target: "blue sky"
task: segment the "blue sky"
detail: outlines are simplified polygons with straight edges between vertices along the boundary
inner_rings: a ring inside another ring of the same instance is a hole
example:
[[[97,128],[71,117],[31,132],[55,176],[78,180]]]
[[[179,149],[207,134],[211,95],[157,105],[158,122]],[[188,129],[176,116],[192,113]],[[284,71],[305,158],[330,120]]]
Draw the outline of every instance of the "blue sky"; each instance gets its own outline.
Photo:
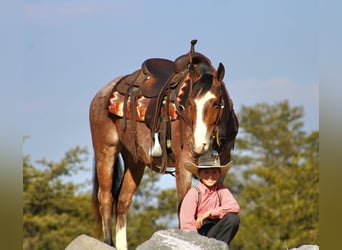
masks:
[[[304,107],[305,117],[305,128],[309,131],[319,129],[319,33],[319,5],[317,0],[296,0],[278,1],[274,0],[226,1],[221,0],[207,1],[198,0],[182,1],[111,1],[107,0],[93,1],[86,0],[80,1],[33,1],[27,0],[19,11],[20,18],[14,24],[20,22],[21,32],[15,42],[20,42],[21,78],[25,83],[20,85],[21,90],[14,105],[23,112],[21,119],[24,125],[20,129],[23,135],[31,136],[23,145],[23,154],[30,154],[33,161],[44,157],[50,160],[59,161],[67,150],[76,146],[87,146],[92,153],[88,114],[89,105],[92,98],[99,89],[115,77],[129,73],[139,68],[144,59],[155,57],[173,59],[189,51],[190,40],[197,39],[196,50],[207,55],[216,67],[221,62],[225,65],[226,71],[225,82],[238,112],[241,105],[252,105],[259,102],[273,103],[289,99],[291,106],[300,105]],[[77,177],[91,179],[91,173]],[[166,177],[168,185],[173,185],[173,179]],[[17,79],[16,71],[8,76]]]

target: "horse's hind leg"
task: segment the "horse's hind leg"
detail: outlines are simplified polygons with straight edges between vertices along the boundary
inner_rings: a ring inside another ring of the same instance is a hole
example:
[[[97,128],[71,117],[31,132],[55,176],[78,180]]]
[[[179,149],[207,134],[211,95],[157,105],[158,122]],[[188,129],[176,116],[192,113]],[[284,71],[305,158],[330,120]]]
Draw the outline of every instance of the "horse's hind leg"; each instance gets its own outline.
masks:
[[[96,154],[96,168],[99,187],[98,193],[97,195],[99,203],[99,211],[101,216],[102,222],[102,227],[104,239],[104,242],[110,245],[113,245],[112,234],[112,226],[113,204],[113,199],[112,190],[114,167],[115,159],[114,152],[114,148],[106,147],[101,151]]]
[[[123,250],[127,249],[127,238],[126,233],[127,219],[127,215],[132,199],[133,195],[141,181],[144,171],[145,166],[142,164],[137,165],[137,163],[133,163],[131,158],[130,160],[125,159],[126,166],[134,166],[134,168],[129,167],[125,173],[123,179],[122,185],[120,191],[116,205],[116,248],[119,250]]]
[[[114,174],[114,170],[115,160],[120,149],[119,136],[116,126],[112,117],[108,116],[108,111],[107,107],[108,103],[108,99],[112,91],[113,87],[120,78],[117,78],[109,83],[100,90],[98,92],[94,97],[90,105],[89,112],[89,117],[94,153],[95,153],[96,167],[96,175],[97,179],[94,183],[94,197],[93,201],[95,210],[96,219],[102,223],[102,226],[104,238],[104,242],[110,245],[113,245],[112,236],[112,230],[113,200],[112,190],[113,178],[117,178]]]

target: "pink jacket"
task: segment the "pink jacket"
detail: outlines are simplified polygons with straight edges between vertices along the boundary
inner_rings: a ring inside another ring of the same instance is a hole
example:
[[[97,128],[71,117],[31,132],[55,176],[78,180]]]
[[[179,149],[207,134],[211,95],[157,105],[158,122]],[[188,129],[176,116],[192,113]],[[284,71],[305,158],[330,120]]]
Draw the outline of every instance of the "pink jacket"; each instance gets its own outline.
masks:
[[[188,231],[197,231],[195,224],[195,218],[199,215],[209,210],[210,210],[211,214],[211,218],[223,218],[227,213],[231,212],[235,213],[239,213],[240,209],[239,205],[229,190],[222,185],[218,186],[216,192],[216,189],[210,190],[203,184],[200,181],[197,185],[201,193],[201,204],[197,207],[198,197],[198,193],[195,187],[193,187],[188,191],[183,200],[180,211],[180,229]],[[219,198],[217,192],[219,192],[221,197],[221,207],[219,204]],[[198,212],[196,214],[196,207]]]

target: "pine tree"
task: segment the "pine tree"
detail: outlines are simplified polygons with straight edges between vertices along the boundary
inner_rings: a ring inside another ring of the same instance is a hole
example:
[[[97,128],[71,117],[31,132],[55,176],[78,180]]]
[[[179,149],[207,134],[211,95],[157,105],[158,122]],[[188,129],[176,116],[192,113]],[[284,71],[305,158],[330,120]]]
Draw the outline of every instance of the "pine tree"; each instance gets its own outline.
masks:
[[[237,152],[234,152],[235,168],[241,167],[242,188],[238,189],[238,194],[241,210],[240,216],[241,220],[240,229],[232,244],[237,249],[285,249],[307,244],[318,244],[318,131],[307,133],[303,130],[303,109],[299,107],[290,108],[288,101],[284,101],[273,105],[264,103],[258,104],[253,107],[242,107],[239,117],[240,121],[240,130],[236,145]]]
[[[84,148],[77,147],[66,152],[64,157],[61,161],[57,163],[43,159],[37,162],[38,166],[33,165],[30,161],[29,156],[24,156],[23,165],[23,249],[31,250],[42,249],[46,250],[53,249],[64,249],[74,238],[83,233],[90,235],[94,235],[93,224],[91,212],[91,194],[79,192],[79,185],[67,180],[66,182],[65,177],[71,176],[80,170],[85,169],[82,163],[86,160],[87,150]]]

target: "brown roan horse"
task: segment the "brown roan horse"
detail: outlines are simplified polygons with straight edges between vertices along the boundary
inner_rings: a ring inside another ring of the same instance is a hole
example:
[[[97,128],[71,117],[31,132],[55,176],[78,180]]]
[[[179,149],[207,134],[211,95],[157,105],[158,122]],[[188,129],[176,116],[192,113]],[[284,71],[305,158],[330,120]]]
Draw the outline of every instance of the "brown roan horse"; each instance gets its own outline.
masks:
[[[226,165],[230,160],[230,152],[233,146],[238,129],[238,122],[230,97],[223,81],[225,70],[221,62],[216,70],[209,59],[202,54],[194,51],[196,40],[192,40],[190,52],[179,57],[174,61],[157,58],[149,59],[144,62],[141,69],[128,75],[116,78],[100,89],[93,99],[90,106],[90,123],[95,160],[93,200],[94,209],[98,223],[102,226],[104,242],[113,246],[112,233],[112,219],[114,210],[116,225],[115,245],[118,250],[127,249],[126,226],[126,219],[133,195],[140,183],[146,166],[162,174],[167,173],[169,169],[173,169],[175,174],[179,208],[184,196],[191,186],[192,175],[182,167],[185,161],[197,162],[197,158],[213,148],[219,152],[221,163]]]

